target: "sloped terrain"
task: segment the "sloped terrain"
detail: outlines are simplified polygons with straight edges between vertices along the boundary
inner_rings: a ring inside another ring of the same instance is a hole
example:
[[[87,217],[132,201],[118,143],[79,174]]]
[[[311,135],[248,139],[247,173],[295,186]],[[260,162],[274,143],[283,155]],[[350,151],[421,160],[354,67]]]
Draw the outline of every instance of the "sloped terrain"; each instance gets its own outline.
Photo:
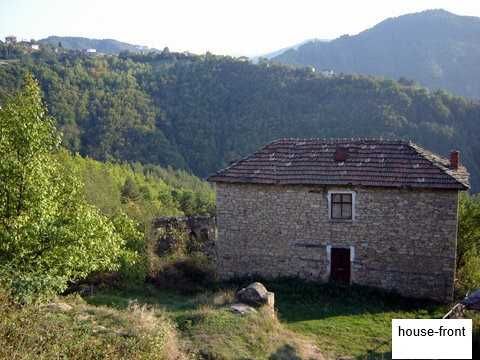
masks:
[[[442,88],[459,95],[480,98],[480,72],[477,64],[480,58],[480,17],[460,16],[441,10],[429,10],[423,12],[405,15],[385,20],[371,28],[353,36],[345,35],[329,42],[311,41],[295,49],[288,50],[274,57],[273,60],[290,65],[315,66],[318,70],[331,69],[338,73],[351,73],[377,75],[395,79],[403,77],[417,82],[432,89]]]

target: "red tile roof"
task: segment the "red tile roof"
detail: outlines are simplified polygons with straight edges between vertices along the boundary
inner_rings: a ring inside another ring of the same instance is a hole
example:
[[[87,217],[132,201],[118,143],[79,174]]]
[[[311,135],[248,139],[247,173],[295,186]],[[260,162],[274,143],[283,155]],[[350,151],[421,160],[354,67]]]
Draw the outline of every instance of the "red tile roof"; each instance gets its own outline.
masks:
[[[288,185],[353,185],[383,187],[398,187],[452,189],[465,190],[469,188],[468,173],[464,166],[459,166],[457,170],[449,169],[449,160],[434,154],[408,141],[375,139],[279,139],[268,144],[255,153],[236,162],[208,178],[212,182],[246,183]],[[335,161],[336,150],[346,151],[346,161]]]

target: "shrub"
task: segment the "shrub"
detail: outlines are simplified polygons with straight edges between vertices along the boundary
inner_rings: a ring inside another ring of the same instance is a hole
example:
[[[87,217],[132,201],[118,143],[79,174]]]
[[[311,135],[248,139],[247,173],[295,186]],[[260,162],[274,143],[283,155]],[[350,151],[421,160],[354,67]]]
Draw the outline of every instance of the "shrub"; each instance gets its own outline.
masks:
[[[130,177],[128,177],[125,182],[122,188],[121,192],[121,196],[122,202],[127,203],[125,202],[132,201],[137,201],[140,199],[141,195],[140,191],[137,186],[137,185],[134,180]]]
[[[124,213],[120,211],[112,217],[112,222],[115,228],[115,232],[126,241],[125,248],[128,250],[123,252],[120,261],[120,266],[119,271],[122,282],[127,285],[136,284],[140,284],[144,282],[147,275],[148,261],[146,254],[145,239],[144,234],[139,229],[139,224],[130,218]]]
[[[206,257],[199,255],[195,257],[177,258],[164,259],[164,263],[156,272],[151,275],[149,280],[159,288],[176,290],[183,293],[195,293],[204,290],[213,286],[215,282],[215,270]]]
[[[457,252],[457,289],[461,296],[469,291],[480,287],[480,195],[470,196],[467,194],[462,194],[460,198],[459,209],[459,226]]]
[[[457,288],[461,294],[465,294],[470,291],[480,288],[480,254],[473,249],[464,254],[463,259],[463,265],[459,269],[457,273],[458,280],[458,284]]]
[[[457,247],[457,261],[459,266],[463,266],[464,255],[473,249],[480,250],[480,195],[469,196],[468,194],[462,193],[460,197],[459,206],[458,242]]]

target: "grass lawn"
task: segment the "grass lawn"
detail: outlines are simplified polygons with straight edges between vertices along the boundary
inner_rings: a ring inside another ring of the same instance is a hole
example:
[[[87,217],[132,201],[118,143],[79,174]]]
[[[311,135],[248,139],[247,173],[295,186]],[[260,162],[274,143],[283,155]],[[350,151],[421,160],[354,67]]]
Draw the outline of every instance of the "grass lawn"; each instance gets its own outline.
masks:
[[[269,285],[276,294],[276,300],[280,321],[286,324],[288,328],[296,332],[313,337],[321,350],[325,353],[352,357],[360,359],[391,359],[391,320],[395,318],[442,318],[448,307],[428,302],[410,300],[364,288],[350,287],[341,288],[330,285],[312,285],[303,283],[289,282],[287,283],[273,283]]]
[[[287,280],[266,283],[267,288],[275,292],[277,313],[281,323],[290,331],[315,342],[323,354],[333,357],[348,356],[357,359],[391,359],[391,320],[395,318],[441,318],[449,307],[429,302],[406,299],[369,289],[354,287],[337,287],[330,285],[320,285]],[[233,339],[240,336],[231,329],[237,326],[238,319],[227,313],[216,313],[199,326],[198,314],[202,312],[202,306],[210,306],[214,303],[222,304],[229,301],[239,285],[226,284],[223,289],[215,292],[207,292],[196,295],[182,295],[174,292],[147,287],[134,291],[109,290],[100,292],[87,299],[90,304],[105,305],[123,308],[132,300],[161,307],[168,313],[183,336],[191,337],[195,333],[199,336],[212,336],[216,334],[229,333],[232,341],[212,344],[209,350],[214,352],[213,347],[220,347],[220,354],[226,354],[229,347],[236,349],[229,358],[242,358],[255,353],[255,341],[268,341],[268,339]]]

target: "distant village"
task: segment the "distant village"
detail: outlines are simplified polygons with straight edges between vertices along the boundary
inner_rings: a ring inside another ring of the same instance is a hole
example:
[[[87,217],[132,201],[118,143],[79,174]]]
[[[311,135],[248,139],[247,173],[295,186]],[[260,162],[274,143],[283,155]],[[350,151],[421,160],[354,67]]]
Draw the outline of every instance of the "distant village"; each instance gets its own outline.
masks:
[[[37,51],[40,49],[40,45],[33,39],[29,41],[25,40],[17,41],[17,37],[12,35],[5,37],[5,44],[10,45],[14,45],[21,46],[27,49],[29,49],[33,51]]]
[[[60,41],[57,46],[49,44],[41,44],[37,41],[33,39],[29,40],[17,40],[17,37],[13,35],[5,36],[5,44],[8,45],[15,46],[16,48],[20,47],[24,51],[29,53],[37,51],[43,46],[47,46],[53,49],[57,54],[63,47]],[[310,71],[324,77],[333,77],[338,75],[333,69],[317,69],[312,66],[305,67]],[[270,59],[261,57],[254,59],[245,56],[241,56],[236,59],[243,62],[249,62],[253,61],[254,63],[265,62],[266,66],[270,66]],[[161,52],[155,49],[151,49],[147,47],[138,47],[139,52],[144,54],[152,52],[156,52],[164,54],[170,54],[170,52],[167,46]],[[106,55],[94,48],[87,48],[76,51],[89,55],[94,55],[99,56]],[[194,54],[187,51],[180,53],[184,56],[191,56]]]
[[[34,39],[27,40],[23,39],[19,41],[16,36],[10,35],[5,37],[4,44],[19,47],[28,52],[32,52],[40,50],[43,45],[39,43]],[[82,49],[82,52],[89,54],[97,54],[97,50],[94,48],[88,48],[86,49]],[[57,48],[55,48],[55,51],[58,52],[58,48],[62,47],[61,43],[59,43]]]

